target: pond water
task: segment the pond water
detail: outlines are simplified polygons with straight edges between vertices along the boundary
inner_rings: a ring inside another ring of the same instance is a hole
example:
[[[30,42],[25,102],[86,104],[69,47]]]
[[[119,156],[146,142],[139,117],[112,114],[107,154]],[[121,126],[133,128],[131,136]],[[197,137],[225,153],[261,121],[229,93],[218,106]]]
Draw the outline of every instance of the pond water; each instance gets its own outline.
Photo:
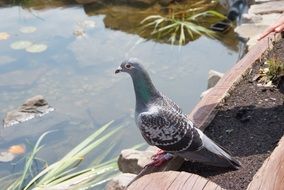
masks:
[[[43,142],[45,146],[39,156],[50,163],[57,160],[65,153],[102,125],[112,120],[116,121],[113,127],[124,125],[123,131],[113,139],[117,144],[115,151],[110,156],[115,156],[123,149],[144,142],[135,125],[133,116],[135,103],[133,87],[129,76],[125,74],[114,75],[114,71],[123,60],[130,57],[136,57],[142,60],[144,65],[148,69],[157,88],[176,102],[182,107],[185,113],[189,113],[194,106],[199,101],[201,92],[206,90],[208,71],[212,69],[222,72],[226,71],[238,60],[238,42],[232,32],[222,37],[222,41],[205,37],[201,37],[194,41],[180,47],[144,39],[135,33],[135,29],[131,28],[127,31],[116,26],[112,27],[106,24],[110,16],[109,11],[115,11],[114,7],[104,10],[88,8],[73,4],[72,6],[53,5],[52,7],[43,7],[39,6],[27,8],[16,6],[7,5],[0,7],[0,32],[6,32],[11,36],[6,40],[0,40],[0,117],[4,118],[6,112],[19,106],[27,99],[35,95],[41,94],[57,110],[42,117],[7,128],[1,128],[0,150],[4,150],[15,144],[25,144],[30,152],[27,140],[33,145],[40,135],[49,130],[58,130],[45,138]],[[47,50],[40,53],[31,53],[24,50],[15,50],[11,48],[11,44],[20,40],[24,40],[47,45]],[[0,163],[0,177],[20,169],[22,164]],[[74,35],[86,20],[96,25],[85,27],[85,35],[80,37]],[[21,28],[28,26],[36,27],[36,31],[32,33],[22,33]],[[125,11],[124,16],[133,13]],[[127,22],[124,22],[123,28],[127,28]],[[12,162],[17,163],[18,158]]]

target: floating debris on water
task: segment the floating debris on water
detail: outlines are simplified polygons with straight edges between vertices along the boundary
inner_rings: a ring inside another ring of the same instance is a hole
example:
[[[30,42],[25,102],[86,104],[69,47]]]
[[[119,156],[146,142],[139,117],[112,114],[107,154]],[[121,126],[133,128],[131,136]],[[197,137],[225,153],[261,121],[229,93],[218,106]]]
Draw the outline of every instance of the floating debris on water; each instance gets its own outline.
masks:
[[[96,25],[95,21],[91,20],[85,20],[79,25],[82,25],[83,28],[94,28]]]
[[[3,151],[5,152],[0,152],[0,162],[9,162],[13,160],[14,160],[15,156],[15,155],[9,152]]]
[[[2,151],[0,151],[0,162],[9,162],[14,160],[17,155],[19,155],[24,154],[26,150],[25,145],[21,144],[17,145],[13,145],[8,148],[8,150]]]
[[[7,40],[10,36],[7,32],[0,32],[0,40]]]
[[[86,34],[86,29],[90,28],[94,28],[96,25],[95,21],[91,20],[85,20],[81,22],[76,25],[73,31],[73,35],[74,35],[79,38],[84,37]]]

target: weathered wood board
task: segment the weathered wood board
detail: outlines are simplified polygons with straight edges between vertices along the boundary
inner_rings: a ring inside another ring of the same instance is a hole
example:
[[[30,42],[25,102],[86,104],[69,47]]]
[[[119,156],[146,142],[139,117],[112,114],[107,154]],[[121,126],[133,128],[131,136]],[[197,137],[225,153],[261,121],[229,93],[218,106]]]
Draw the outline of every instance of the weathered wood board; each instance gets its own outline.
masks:
[[[146,175],[142,177],[138,180],[134,182],[133,183],[128,189],[129,190],[147,189],[152,190],[218,190],[222,190],[222,188],[216,184],[207,179],[197,175],[185,172],[169,171],[165,172],[159,172]]]

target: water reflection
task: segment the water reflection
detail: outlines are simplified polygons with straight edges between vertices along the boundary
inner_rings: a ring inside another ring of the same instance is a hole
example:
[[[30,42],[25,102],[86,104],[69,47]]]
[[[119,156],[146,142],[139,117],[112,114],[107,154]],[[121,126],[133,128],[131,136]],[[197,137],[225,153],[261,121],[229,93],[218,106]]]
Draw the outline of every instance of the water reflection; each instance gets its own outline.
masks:
[[[14,4],[19,5],[28,10],[32,13],[34,9],[35,10],[46,10],[56,8],[79,7],[83,7],[85,14],[91,16],[104,15],[104,19],[103,19],[105,27],[114,30],[118,30],[132,34],[137,34],[146,39],[151,39],[161,43],[170,43],[169,39],[160,39],[152,35],[150,30],[143,31],[141,21],[147,17],[153,15],[161,15],[163,16],[170,15],[173,10],[186,10],[191,7],[186,5],[188,4],[190,5],[201,1],[199,0],[187,0],[177,4],[175,3],[171,3],[165,7],[159,4],[160,3],[150,4],[146,7],[136,6],[137,5],[130,6],[126,5],[125,1],[86,1],[82,0],[72,1],[68,0],[62,1],[52,0],[47,2],[43,0],[39,1],[15,1]],[[232,29],[225,35],[217,35],[217,39],[226,46],[234,51],[238,51],[238,43],[235,39],[233,30]],[[215,10],[225,15],[227,14],[227,4],[230,4],[225,0],[223,0],[219,3],[208,1],[208,10]],[[0,0],[0,6],[6,6],[11,5],[11,1],[6,1]],[[210,21],[208,20],[207,26],[216,22],[216,20],[212,19]]]
[[[135,32],[136,28],[131,25],[135,19],[134,13],[137,8],[119,9],[120,6],[108,7],[109,12],[105,9],[87,10],[87,6],[81,7],[70,1],[66,5],[61,3],[63,1],[51,1],[59,3],[49,5],[50,1],[38,1],[38,5],[12,6],[5,1],[0,1],[1,8],[0,12],[1,32],[7,32],[11,35],[9,39],[1,42],[0,51],[0,117],[3,118],[6,112],[22,104],[24,100],[41,93],[56,110],[47,116],[5,129],[1,128],[0,150],[4,149],[14,144],[26,143],[25,139],[29,139],[33,144],[44,131],[55,129],[58,131],[44,141],[46,145],[39,156],[50,162],[55,161],[101,125],[111,120],[117,121],[113,127],[124,124],[125,129],[119,137],[117,150],[109,156],[117,155],[121,148],[129,147],[143,141],[133,121],[134,95],[130,78],[125,75],[116,76],[112,73],[123,60],[128,57],[136,57],[142,59],[145,65],[149,70],[154,82],[159,89],[178,103],[187,114],[199,99],[199,95],[206,87],[208,69],[215,69],[222,72],[226,71],[235,63],[238,56],[237,49],[237,42],[232,33],[227,35],[220,41],[202,37],[182,47],[168,45],[145,40]],[[42,53],[34,54],[24,51],[11,49],[9,45],[18,40],[27,40],[46,44],[49,48]],[[86,35],[79,39],[72,33],[77,25],[86,20],[93,20],[96,24],[95,28],[86,29]],[[19,170],[21,165],[15,167],[7,163],[0,163],[0,177]],[[106,27],[110,18],[129,19],[117,26]],[[37,31],[31,34],[24,34],[19,31],[22,26],[31,26],[36,27]]]

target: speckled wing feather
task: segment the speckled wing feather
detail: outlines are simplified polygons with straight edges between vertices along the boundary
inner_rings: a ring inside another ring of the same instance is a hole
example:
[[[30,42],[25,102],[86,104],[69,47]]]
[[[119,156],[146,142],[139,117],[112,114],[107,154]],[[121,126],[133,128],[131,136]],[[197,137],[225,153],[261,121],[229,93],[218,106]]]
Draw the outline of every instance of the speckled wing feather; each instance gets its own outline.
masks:
[[[182,110],[181,109],[176,103],[166,96],[162,94],[161,95],[161,96],[163,100],[164,103],[168,105],[165,106],[170,106],[172,108],[177,112],[181,114],[182,114]]]
[[[193,127],[191,122],[186,118],[186,116],[176,111],[172,111],[168,108],[156,106],[151,106],[153,107],[146,112],[143,112],[139,114],[137,119],[137,123],[141,131],[142,135],[149,144],[154,145],[166,151],[171,152],[176,152],[192,150],[198,150],[202,145],[202,141],[198,133],[194,127]]]

